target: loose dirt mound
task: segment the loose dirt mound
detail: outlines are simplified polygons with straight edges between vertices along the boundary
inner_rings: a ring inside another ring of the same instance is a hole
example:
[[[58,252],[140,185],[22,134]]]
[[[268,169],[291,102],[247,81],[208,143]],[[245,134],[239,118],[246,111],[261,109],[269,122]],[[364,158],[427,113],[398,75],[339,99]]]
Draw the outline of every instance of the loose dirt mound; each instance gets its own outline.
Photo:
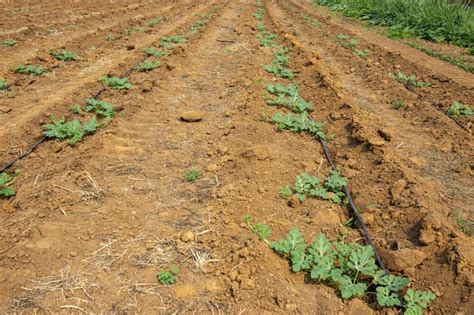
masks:
[[[372,314],[396,312],[396,308],[380,310],[369,296],[344,301],[336,289],[291,271],[288,262],[257,237],[243,220],[244,215],[272,227],[271,240],[283,238],[293,226],[298,228],[308,241],[323,231],[332,241],[343,235],[347,241],[365,243],[357,225],[350,224],[348,206],[312,197],[302,202],[294,196],[286,200],[278,195],[280,187],[294,184],[296,175],[305,172],[324,179],[332,172],[319,142],[312,135],[277,131],[270,118],[280,109],[266,105],[268,83],[284,83],[261,67],[272,63],[273,48],[260,46],[255,0],[232,1],[124,2],[92,1],[73,3],[61,17],[57,12],[64,5],[56,1],[19,3],[1,12],[2,36],[18,40],[16,46],[0,49],[0,76],[10,84],[7,93],[0,92],[0,160],[4,163],[18,156],[41,137],[41,124],[47,123],[51,114],[84,120],[90,113],[72,114],[70,105],[83,103],[92,96],[113,104],[115,118],[101,120],[101,128],[75,145],[47,139],[34,152],[9,169],[17,196],[0,199],[0,292],[0,310],[5,313],[260,313]],[[474,203],[472,172],[472,118],[454,119],[445,113],[454,100],[473,105],[474,77],[457,68],[327,14],[307,3],[294,1],[266,2],[264,22],[268,31],[279,35],[275,41],[289,48],[288,58],[300,96],[314,105],[313,118],[322,122],[332,155],[345,178],[379,253],[391,274],[410,276],[412,288],[434,292],[436,298],[429,310],[435,314],[465,312],[474,309],[472,239],[468,236]],[[135,67],[145,59],[143,48],[167,51],[154,71],[140,72]],[[41,65],[49,70],[44,76],[25,76],[9,71],[18,63]],[[115,90],[98,81],[105,75],[129,78],[131,89]],[[164,285],[157,281],[157,273],[175,265],[179,267],[176,284]],[[417,88],[398,81],[390,75],[401,71],[431,85]],[[60,62],[47,53],[64,48],[78,53],[76,62]],[[368,56],[357,55],[349,41],[356,39],[358,51],[370,51]],[[394,102],[404,100],[402,108],[394,109]],[[171,37],[186,34],[186,42]]]

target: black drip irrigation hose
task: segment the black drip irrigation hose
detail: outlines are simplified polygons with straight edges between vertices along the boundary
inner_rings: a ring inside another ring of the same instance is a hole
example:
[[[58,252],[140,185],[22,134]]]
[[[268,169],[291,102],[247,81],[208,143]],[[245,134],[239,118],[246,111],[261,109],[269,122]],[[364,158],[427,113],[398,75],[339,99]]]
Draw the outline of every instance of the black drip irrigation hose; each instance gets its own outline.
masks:
[[[357,223],[358,223],[367,242],[373,249],[376,261],[380,268],[388,275],[389,273],[384,264],[374,244],[372,239],[369,234],[368,230],[363,219],[360,214],[357,210],[349,189],[346,184],[343,188],[345,194],[349,202],[351,212],[355,216]],[[326,142],[322,139],[319,140],[323,148],[324,153],[330,165],[333,170],[338,170],[334,162]]]

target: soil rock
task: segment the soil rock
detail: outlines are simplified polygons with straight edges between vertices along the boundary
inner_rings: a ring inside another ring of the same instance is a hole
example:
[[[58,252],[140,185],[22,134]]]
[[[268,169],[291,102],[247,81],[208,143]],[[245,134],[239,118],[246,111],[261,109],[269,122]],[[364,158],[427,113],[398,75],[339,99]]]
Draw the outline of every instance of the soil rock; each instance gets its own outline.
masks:
[[[356,299],[352,299],[349,303],[349,309],[348,314],[351,315],[369,315],[374,314],[373,310],[362,301],[360,299],[354,298]]]
[[[416,267],[423,262],[426,258],[426,254],[420,250],[414,249],[404,248],[397,251],[390,251],[382,249],[381,253],[385,258],[386,263],[387,261],[387,267],[392,270],[400,272],[406,271],[407,269]]]
[[[202,120],[204,115],[204,113],[199,111],[187,111],[189,112],[182,113],[180,117],[181,120],[187,122],[198,122]]]

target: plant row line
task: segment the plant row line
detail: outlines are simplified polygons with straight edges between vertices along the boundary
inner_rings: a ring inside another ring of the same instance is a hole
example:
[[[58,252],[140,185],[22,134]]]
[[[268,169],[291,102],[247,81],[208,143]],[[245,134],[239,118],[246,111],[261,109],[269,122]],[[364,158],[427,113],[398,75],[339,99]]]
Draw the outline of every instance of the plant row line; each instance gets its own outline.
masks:
[[[50,116],[50,122],[42,125],[44,139],[53,139],[59,141],[66,141],[69,145],[74,146],[86,136],[94,134],[99,128],[107,126],[115,116],[117,106],[104,100],[100,100],[96,98],[89,98],[84,101],[85,105],[74,104],[70,106],[71,113],[67,119],[64,115],[60,117]],[[213,16],[215,11],[221,7],[221,5],[213,5],[210,13],[198,14],[198,20],[193,24],[184,33],[168,36],[163,36],[156,44],[151,47],[143,49],[144,56],[140,62],[127,71],[127,74],[135,70],[141,72],[148,72],[160,66],[160,59],[165,56],[171,53],[175,45],[179,43],[186,43],[189,37],[203,29]],[[5,172],[0,173],[0,198],[4,197],[8,198],[16,195],[16,190],[10,186],[14,183],[14,178],[20,174],[17,170],[9,174]],[[114,90],[128,90],[132,88],[132,84],[127,77],[117,77],[106,75],[99,80],[105,87]],[[99,95],[103,88],[96,94]]]
[[[285,238],[272,242],[268,241],[272,231],[268,225],[261,223],[254,223],[248,214],[243,219],[251,231],[270,246],[275,252],[289,260],[293,272],[305,272],[311,280],[325,283],[337,288],[342,298],[364,297],[377,303],[378,307],[399,307],[404,309],[405,314],[421,314],[436,297],[433,293],[425,291],[416,291],[407,287],[410,282],[408,277],[389,275],[376,264],[374,249],[369,245],[363,245],[353,242],[345,242],[345,235],[340,235],[337,241],[330,241],[326,235],[321,232],[309,246],[300,231],[294,226]],[[273,64],[263,66],[267,72],[281,79],[290,81],[288,85],[278,84],[267,84],[267,91],[271,96],[264,98],[268,105],[286,108],[289,113],[276,112],[271,119],[278,131],[287,130],[298,133],[305,132],[318,139],[325,139],[322,123],[314,121],[309,114],[314,108],[313,104],[305,100],[299,93],[296,84],[292,81],[295,76],[289,66],[288,48],[275,44],[278,35],[268,32],[264,22],[264,8],[262,0],[257,0],[257,11],[254,15],[259,33],[260,46],[273,48]],[[280,189],[280,196],[287,198],[294,194],[302,203],[308,196],[330,201],[344,206],[347,202],[343,187],[347,185],[347,180],[336,170],[323,182],[312,174],[302,173],[297,176],[293,187],[285,186]],[[406,293],[401,297],[402,292]]]

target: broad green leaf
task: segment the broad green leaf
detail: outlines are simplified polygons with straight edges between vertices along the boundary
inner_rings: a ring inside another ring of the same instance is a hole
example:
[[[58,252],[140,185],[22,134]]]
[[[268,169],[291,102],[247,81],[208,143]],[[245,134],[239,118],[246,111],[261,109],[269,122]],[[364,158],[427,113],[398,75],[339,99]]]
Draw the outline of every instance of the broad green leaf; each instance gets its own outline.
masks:
[[[387,287],[377,287],[376,290],[376,296],[378,304],[381,306],[389,307],[396,306],[400,305],[400,301],[396,293],[391,292],[389,288]]]
[[[376,273],[377,268],[374,257],[374,253],[371,246],[363,246],[350,254],[347,264],[348,267],[356,271],[368,276],[372,276]]]
[[[379,279],[375,279],[374,278],[373,283],[387,287],[390,290],[394,292],[401,290],[409,284],[409,279],[405,277],[401,277],[393,275],[385,275]]]

